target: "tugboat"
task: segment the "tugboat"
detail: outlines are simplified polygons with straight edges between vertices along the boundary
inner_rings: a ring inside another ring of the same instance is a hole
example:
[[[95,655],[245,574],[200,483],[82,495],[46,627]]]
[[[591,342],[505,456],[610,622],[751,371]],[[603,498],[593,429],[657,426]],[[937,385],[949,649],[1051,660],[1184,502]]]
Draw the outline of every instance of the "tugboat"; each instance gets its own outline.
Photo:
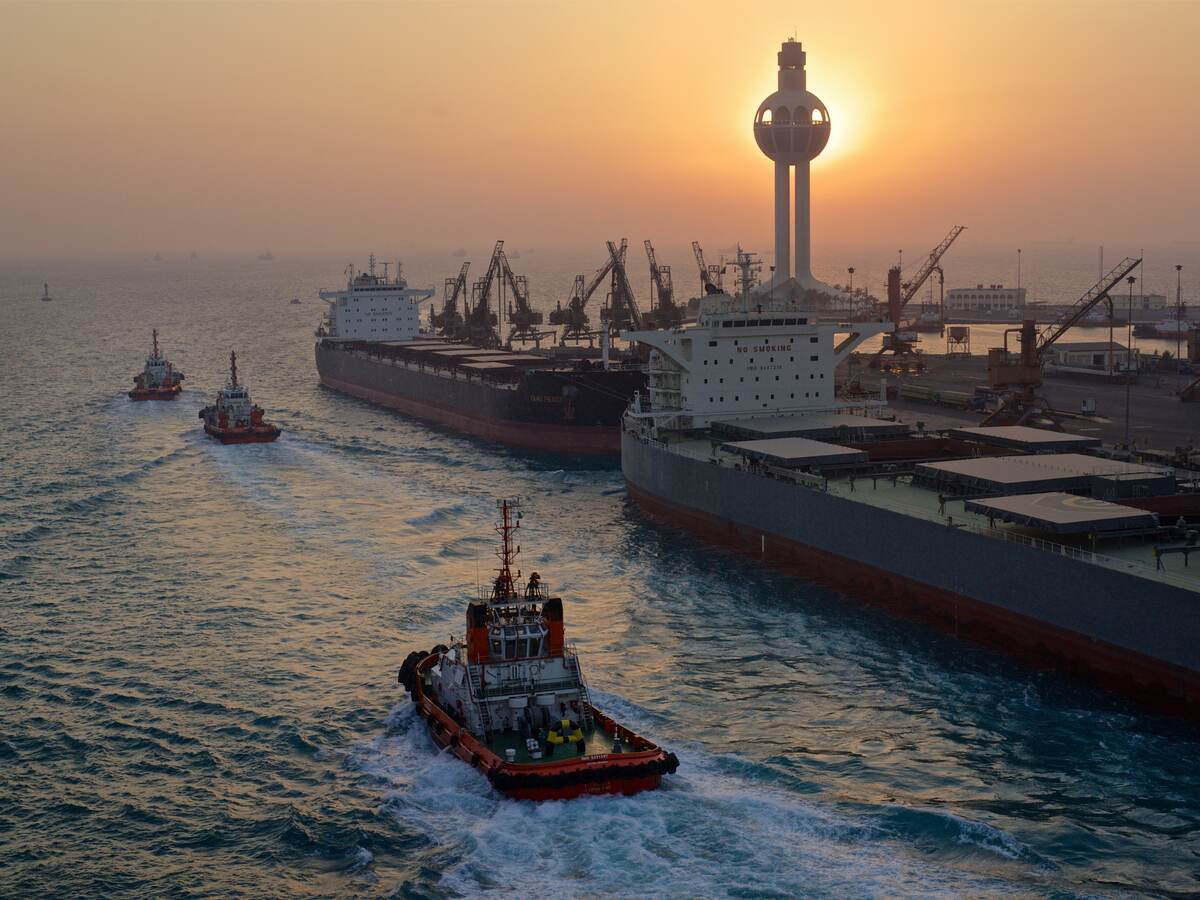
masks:
[[[282,430],[271,423],[263,421],[263,410],[252,402],[246,387],[238,383],[235,352],[230,353],[231,370],[230,381],[217,395],[216,403],[201,410],[198,416],[205,421],[204,431],[224,444],[257,443],[274,442]]]
[[[513,534],[520,526],[514,519],[517,501],[499,501],[501,548],[496,552],[501,564],[488,597],[468,604],[466,615],[466,636],[426,652],[410,652],[399,672],[399,682],[406,688],[436,743],[483,773],[498,791],[514,799],[549,800],[601,794],[633,794],[659,787],[663,774],[674,774],[679,764],[676,756],[610,719],[592,705],[575,648],[565,641],[562,599],[550,595],[536,571],[520,590],[511,572],[515,554]]]
[[[157,340],[157,329],[152,331],[152,352],[146,359],[144,370],[133,378],[135,386],[128,395],[133,401],[166,400],[176,400],[182,389],[181,383],[184,379],[183,373],[175,371],[172,365],[160,352]]]

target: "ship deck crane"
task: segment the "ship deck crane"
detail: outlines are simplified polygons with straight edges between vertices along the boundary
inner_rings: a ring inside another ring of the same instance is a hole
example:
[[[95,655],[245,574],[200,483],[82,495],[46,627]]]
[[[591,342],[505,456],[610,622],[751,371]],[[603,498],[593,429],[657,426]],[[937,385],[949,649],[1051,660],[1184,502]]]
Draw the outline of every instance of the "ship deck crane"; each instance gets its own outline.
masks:
[[[444,285],[442,309],[431,314],[431,325],[443,336],[457,339],[465,337],[464,331],[465,321],[458,308],[459,299],[465,297],[467,285],[467,276],[470,265],[470,261],[464,261],[457,277],[446,279]]]
[[[644,244],[650,268],[651,282],[651,308],[643,317],[648,328],[671,328],[676,326],[683,320],[683,309],[675,303],[670,265],[659,265],[651,240],[646,239]]]
[[[936,247],[932,249],[918,270],[908,282],[901,282],[901,266],[893,266],[888,270],[887,291],[887,315],[895,330],[890,334],[885,334],[882,346],[870,360],[870,367],[879,368],[881,356],[889,351],[898,356],[912,356],[915,352],[910,339],[903,336],[902,316],[905,308],[913,297],[917,294],[933,272],[940,269],[940,260],[966,227],[956,224]]]
[[[990,349],[988,359],[988,382],[992,390],[1003,392],[1002,405],[983,421],[982,425],[1022,424],[1039,413],[1057,421],[1053,410],[1039,392],[1043,382],[1043,364],[1046,351],[1095,306],[1109,298],[1109,293],[1143,261],[1139,258],[1125,258],[1086,292],[1054,322],[1038,331],[1036,320],[1025,319],[1020,327],[1004,330],[1004,347]],[[1016,361],[1011,357],[1008,347],[1009,333],[1017,333],[1019,349]]]

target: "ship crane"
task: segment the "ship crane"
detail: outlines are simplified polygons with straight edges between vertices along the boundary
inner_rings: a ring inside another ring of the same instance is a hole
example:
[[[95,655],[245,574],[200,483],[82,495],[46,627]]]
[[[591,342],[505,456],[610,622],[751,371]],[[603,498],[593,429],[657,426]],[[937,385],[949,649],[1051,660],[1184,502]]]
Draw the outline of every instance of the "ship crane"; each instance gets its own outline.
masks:
[[[675,303],[670,265],[659,265],[651,240],[646,239],[644,244],[650,268],[651,282],[651,309],[644,317],[647,328],[671,328],[676,326],[683,320],[683,309]]]
[[[642,316],[635,299],[625,266],[628,241],[622,237],[619,248],[612,240],[606,242],[612,264],[611,273],[611,287],[606,306],[606,318],[610,334],[615,337],[625,330],[639,330],[642,326]]]
[[[1039,393],[1043,380],[1043,363],[1047,350],[1099,303],[1109,300],[1109,293],[1142,263],[1141,259],[1125,258],[1084,294],[1054,322],[1038,331],[1036,320],[1025,319],[1020,327],[1004,330],[1004,347],[990,349],[988,359],[988,381],[991,389],[1003,393],[1001,405],[983,421],[983,425],[1022,424],[1039,415],[1045,416],[1056,422],[1057,418],[1049,404]],[[1018,335],[1019,351],[1015,360],[1009,355],[1008,336],[1011,332]]]
[[[434,311],[431,316],[431,325],[443,336],[456,339],[465,339],[465,321],[458,308],[459,300],[465,297],[467,285],[467,276],[470,265],[470,261],[464,261],[457,277],[445,279],[441,312]]]
[[[913,339],[905,334],[906,326],[901,323],[904,309],[935,271],[940,271],[940,260],[966,227],[957,224],[930,253],[917,271],[909,281],[901,282],[901,266],[893,266],[888,270],[887,291],[887,316],[894,329],[891,334],[885,334],[882,346],[871,359],[869,364],[871,368],[877,368],[884,353],[890,351],[897,356],[914,356]]]

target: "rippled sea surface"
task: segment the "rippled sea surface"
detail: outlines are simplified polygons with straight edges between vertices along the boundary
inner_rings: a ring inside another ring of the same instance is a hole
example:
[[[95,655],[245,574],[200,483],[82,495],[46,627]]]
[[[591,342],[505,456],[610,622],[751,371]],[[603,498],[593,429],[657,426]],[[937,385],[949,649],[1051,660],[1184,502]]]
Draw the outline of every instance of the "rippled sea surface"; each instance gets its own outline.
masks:
[[[693,541],[644,519],[626,498],[617,467],[519,455],[402,418],[319,388],[311,356],[317,287],[338,282],[338,263],[196,263],[0,268],[0,896],[453,896],[1138,896],[1200,893],[1200,741],[1196,732],[1050,674],[1039,673]],[[536,805],[500,799],[473,770],[437,752],[406,704],[395,673],[404,656],[461,630],[465,603],[492,568],[494,497],[523,498],[522,567],[538,569],[562,596],[599,705],[679,753],[682,769],[656,794]],[[223,381],[231,346],[255,397],[286,430],[276,445],[223,447],[204,438],[196,413]],[[188,382],[176,404],[131,404],[123,396],[145,353],[152,326]],[[46,277],[57,300],[36,301]]]

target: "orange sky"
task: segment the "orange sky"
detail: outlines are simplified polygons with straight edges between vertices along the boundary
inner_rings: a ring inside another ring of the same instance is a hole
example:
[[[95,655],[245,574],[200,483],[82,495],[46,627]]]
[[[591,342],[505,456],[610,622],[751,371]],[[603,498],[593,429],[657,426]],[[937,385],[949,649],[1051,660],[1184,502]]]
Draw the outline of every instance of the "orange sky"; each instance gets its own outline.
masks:
[[[680,244],[692,239],[770,249],[772,168],[753,143],[750,122],[758,102],[774,89],[777,45],[794,31],[808,52],[809,86],[831,109],[834,139],[813,170],[814,245],[821,247],[900,245],[911,233],[935,238],[960,221],[980,243],[1060,240],[1157,243],[1200,240],[1200,104],[1193,56],[1200,29],[1200,3],[1111,2],[751,3],[598,3],[196,4],[0,3],[0,256],[11,259],[181,252],[223,253],[339,251],[376,246],[456,247],[506,238],[522,246],[586,246],[619,234]]]

